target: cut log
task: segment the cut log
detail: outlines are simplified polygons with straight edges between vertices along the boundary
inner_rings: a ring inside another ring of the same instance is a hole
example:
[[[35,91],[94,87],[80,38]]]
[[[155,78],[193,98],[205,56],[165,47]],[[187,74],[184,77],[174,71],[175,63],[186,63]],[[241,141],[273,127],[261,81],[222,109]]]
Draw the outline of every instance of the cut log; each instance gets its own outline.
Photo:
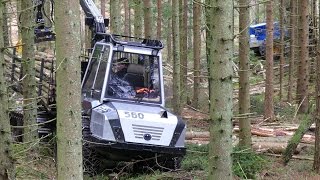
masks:
[[[185,143],[190,144],[200,144],[198,145],[205,144],[209,144],[209,141],[205,141],[191,140],[185,140]]]
[[[254,142],[252,146],[253,149],[258,152],[266,152],[276,154],[282,154],[284,152],[287,145],[287,143],[277,142]],[[298,146],[295,151],[294,154],[296,154],[300,153],[302,149],[306,147],[306,145],[298,145]]]
[[[198,132],[190,131],[186,133],[186,139],[189,140],[196,138],[209,138],[210,136],[210,132]]]
[[[314,158],[309,157],[297,156],[292,156],[293,159],[304,160],[314,161]],[[279,154],[266,153],[262,153],[265,155],[277,157],[281,157],[283,155]]]
[[[287,143],[277,142],[253,142],[252,149],[260,153],[266,153],[281,154],[284,152],[287,145]],[[205,144],[209,144],[209,141],[204,139],[204,140],[200,138],[198,139],[186,140],[186,143],[189,144],[198,144],[200,145]],[[308,147],[312,145],[308,145],[302,144],[303,145],[298,145],[298,146],[295,150],[294,154],[299,154],[303,149]]]

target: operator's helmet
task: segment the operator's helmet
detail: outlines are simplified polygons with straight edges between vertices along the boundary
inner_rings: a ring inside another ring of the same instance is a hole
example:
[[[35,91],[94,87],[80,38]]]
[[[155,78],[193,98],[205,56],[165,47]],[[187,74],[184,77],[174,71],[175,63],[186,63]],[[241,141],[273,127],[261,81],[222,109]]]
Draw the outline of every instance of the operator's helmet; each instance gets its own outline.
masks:
[[[128,58],[124,57],[117,59],[116,62],[122,64],[126,64],[127,66],[129,62]]]

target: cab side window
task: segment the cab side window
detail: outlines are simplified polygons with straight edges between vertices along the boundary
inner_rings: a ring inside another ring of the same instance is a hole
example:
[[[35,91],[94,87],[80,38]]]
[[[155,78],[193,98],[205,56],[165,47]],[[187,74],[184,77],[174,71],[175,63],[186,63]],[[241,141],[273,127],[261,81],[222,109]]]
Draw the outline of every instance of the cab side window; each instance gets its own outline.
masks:
[[[93,53],[92,58],[90,62],[88,70],[84,80],[83,87],[83,95],[95,98],[96,99],[100,99],[105,77],[106,70],[108,58],[109,58],[110,50],[110,46],[97,45],[96,46]]]

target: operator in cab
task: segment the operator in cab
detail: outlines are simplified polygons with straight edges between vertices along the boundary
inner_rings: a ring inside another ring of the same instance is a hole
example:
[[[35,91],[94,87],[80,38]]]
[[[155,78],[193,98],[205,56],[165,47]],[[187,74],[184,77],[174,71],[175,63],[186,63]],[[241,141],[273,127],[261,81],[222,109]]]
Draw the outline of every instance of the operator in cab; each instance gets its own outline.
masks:
[[[126,73],[127,73],[127,67],[128,69],[129,60],[125,57],[121,57],[123,58],[118,59],[115,65],[115,73],[117,77],[118,75],[118,78],[123,79]]]
[[[110,97],[121,98],[129,98],[133,96],[135,96],[135,92],[133,88],[128,81],[127,82],[124,78],[127,73],[129,62],[128,58],[124,57],[117,59],[114,60],[112,71],[108,85],[109,87],[107,93]]]

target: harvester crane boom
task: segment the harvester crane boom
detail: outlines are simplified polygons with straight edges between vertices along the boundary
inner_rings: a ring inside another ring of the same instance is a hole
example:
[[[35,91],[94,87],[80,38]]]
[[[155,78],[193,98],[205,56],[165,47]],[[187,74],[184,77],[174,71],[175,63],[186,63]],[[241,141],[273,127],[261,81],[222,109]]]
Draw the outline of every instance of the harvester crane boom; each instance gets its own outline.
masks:
[[[100,11],[92,0],[80,0],[80,4],[86,16],[85,23],[85,24],[89,26],[89,27],[92,32],[93,41],[93,45],[98,40],[97,34],[102,34],[106,33],[106,27],[108,26],[109,20],[110,19],[104,19]],[[55,34],[50,25],[49,27],[45,26],[45,20],[43,14],[45,14],[45,11],[43,7],[46,1],[47,0],[38,0],[35,5],[36,6],[35,11],[36,9],[36,22],[38,26],[35,29],[35,36],[36,34],[35,41],[36,43],[46,41],[54,41],[55,39]],[[54,0],[50,0],[50,1],[52,3],[52,7],[54,4]],[[52,15],[54,13],[52,12],[51,12]],[[53,7],[52,10],[53,11]]]
[[[86,24],[95,28],[94,33],[106,33],[105,28],[107,24],[106,22],[105,24],[105,20],[100,11],[92,0],[80,0],[80,4],[82,8],[86,15]]]

